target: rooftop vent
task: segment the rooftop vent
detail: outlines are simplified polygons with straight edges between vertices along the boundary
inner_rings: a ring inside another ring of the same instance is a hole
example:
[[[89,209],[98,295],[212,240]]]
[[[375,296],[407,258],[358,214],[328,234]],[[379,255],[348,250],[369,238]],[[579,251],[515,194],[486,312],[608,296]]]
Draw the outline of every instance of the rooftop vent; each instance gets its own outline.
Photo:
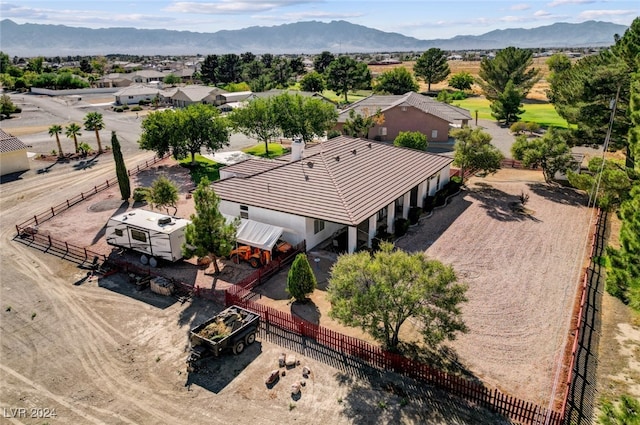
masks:
[[[353,152],[351,153],[355,155],[357,153],[356,149],[354,149],[350,152]]]
[[[158,225],[163,225],[170,224],[171,222],[171,217],[165,216],[167,217],[162,217],[158,219]]]
[[[340,156],[336,156],[335,159],[336,161],[340,161]]]
[[[367,146],[368,148],[372,148],[372,143],[368,143]]]
[[[307,165],[309,168],[313,168],[314,164],[313,162],[308,162]]]

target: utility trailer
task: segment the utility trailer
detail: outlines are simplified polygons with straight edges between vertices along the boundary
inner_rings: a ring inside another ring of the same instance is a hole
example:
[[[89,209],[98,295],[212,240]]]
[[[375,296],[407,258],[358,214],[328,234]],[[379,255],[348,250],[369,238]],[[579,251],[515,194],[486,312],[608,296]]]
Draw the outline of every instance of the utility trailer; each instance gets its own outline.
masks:
[[[189,220],[170,216],[142,209],[138,209],[115,215],[108,220],[106,231],[106,240],[108,244],[132,250],[141,253],[140,262],[156,267],[159,259],[175,262],[182,259],[182,247],[185,242],[185,228],[190,222]]]
[[[255,340],[259,324],[259,315],[238,306],[231,306],[194,328],[190,332],[190,353],[187,359],[188,371],[192,372],[196,370],[197,362],[202,358],[210,356],[218,357],[222,352],[230,350],[237,355],[244,351],[246,346],[252,344]]]

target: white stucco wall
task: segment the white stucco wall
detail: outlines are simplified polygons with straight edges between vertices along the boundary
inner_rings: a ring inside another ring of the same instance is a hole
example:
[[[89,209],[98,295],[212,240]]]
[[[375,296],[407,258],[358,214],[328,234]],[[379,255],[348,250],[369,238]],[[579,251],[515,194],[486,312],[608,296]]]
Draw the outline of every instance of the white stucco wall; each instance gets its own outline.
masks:
[[[450,180],[451,171],[450,169],[450,165],[447,165],[446,167],[442,169],[440,173],[441,175],[440,188],[444,187]]]
[[[314,248],[317,244],[327,239],[335,232],[341,229],[344,225],[326,221],[324,230],[314,235],[314,219],[266,209],[252,206],[248,206],[248,218],[256,221],[281,227],[284,229],[282,238],[288,242],[293,244],[297,244],[305,240],[307,250]],[[240,217],[240,204],[228,201],[221,200],[219,206],[219,210],[224,214]]]
[[[26,149],[22,149],[24,150],[20,150],[2,153],[0,155],[0,175],[6,175],[11,173],[29,170],[30,166],[28,158]]]

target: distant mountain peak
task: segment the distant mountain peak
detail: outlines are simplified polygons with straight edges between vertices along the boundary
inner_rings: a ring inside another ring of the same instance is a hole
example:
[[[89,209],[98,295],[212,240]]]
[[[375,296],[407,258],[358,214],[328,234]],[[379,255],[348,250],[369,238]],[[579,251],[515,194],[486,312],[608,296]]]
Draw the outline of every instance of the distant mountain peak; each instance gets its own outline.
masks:
[[[622,35],[627,27],[607,22],[589,21],[577,24],[559,23],[530,29],[514,28],[496,30],[480,35],[461,35],[448,39],[422,40],[393,32],[386,32],[341,20],[336,20],[329,22],[309,21],[270,26],[254,26],[238,30],[223,30],[212,33],[126,28],[110,28],[92,29],[60,25],[18,24],[5,18],[0,23],[1,50],[11,56],[105,55],[112,53],[147,55],[178,55],[240,53],[250,51],[256,54],[267,53],[279,54],[283,53],[310,54],[327,50],[336,53],[354,53],[423,51],[434,46],[448,51],[463,50],[489,50],[513,46],[525,48],[557,48],[600,47],[613,45],[615,34]]]

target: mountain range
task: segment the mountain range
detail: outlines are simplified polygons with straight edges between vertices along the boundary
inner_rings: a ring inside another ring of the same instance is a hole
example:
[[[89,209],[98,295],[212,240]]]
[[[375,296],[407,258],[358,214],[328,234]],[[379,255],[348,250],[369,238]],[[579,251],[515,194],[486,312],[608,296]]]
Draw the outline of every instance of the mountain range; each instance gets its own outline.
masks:
[[[344,21],[334,21],[327,23],[312,21],[301,22],[268,27],[256,26],[238,30],[223,30],[212,33],[203,33],[184,31],[125,28],[113,28],[93,29],[59,25],[21,24],[5,19],[0,22],[0,49],[10,56],[32,56],[101,55],[112,54],[165,55],[218,54],[252,52],[256,54],[266,53],[281,54],[286,53],[297,54],[329,51],[336,54],[349,53],[420,51],[435,47],[450,51],[463,50],[490,50],[512,46],[524,48],[561,48],[600,47],[613,45],[615,34],[623,35],[627,26],[598,21],[589,21],[577,24],[560,23],[529,29],[513,29],[495,30],[478,36],[462,35],[447,39],[422,40],[397,33],[382,31]]]

